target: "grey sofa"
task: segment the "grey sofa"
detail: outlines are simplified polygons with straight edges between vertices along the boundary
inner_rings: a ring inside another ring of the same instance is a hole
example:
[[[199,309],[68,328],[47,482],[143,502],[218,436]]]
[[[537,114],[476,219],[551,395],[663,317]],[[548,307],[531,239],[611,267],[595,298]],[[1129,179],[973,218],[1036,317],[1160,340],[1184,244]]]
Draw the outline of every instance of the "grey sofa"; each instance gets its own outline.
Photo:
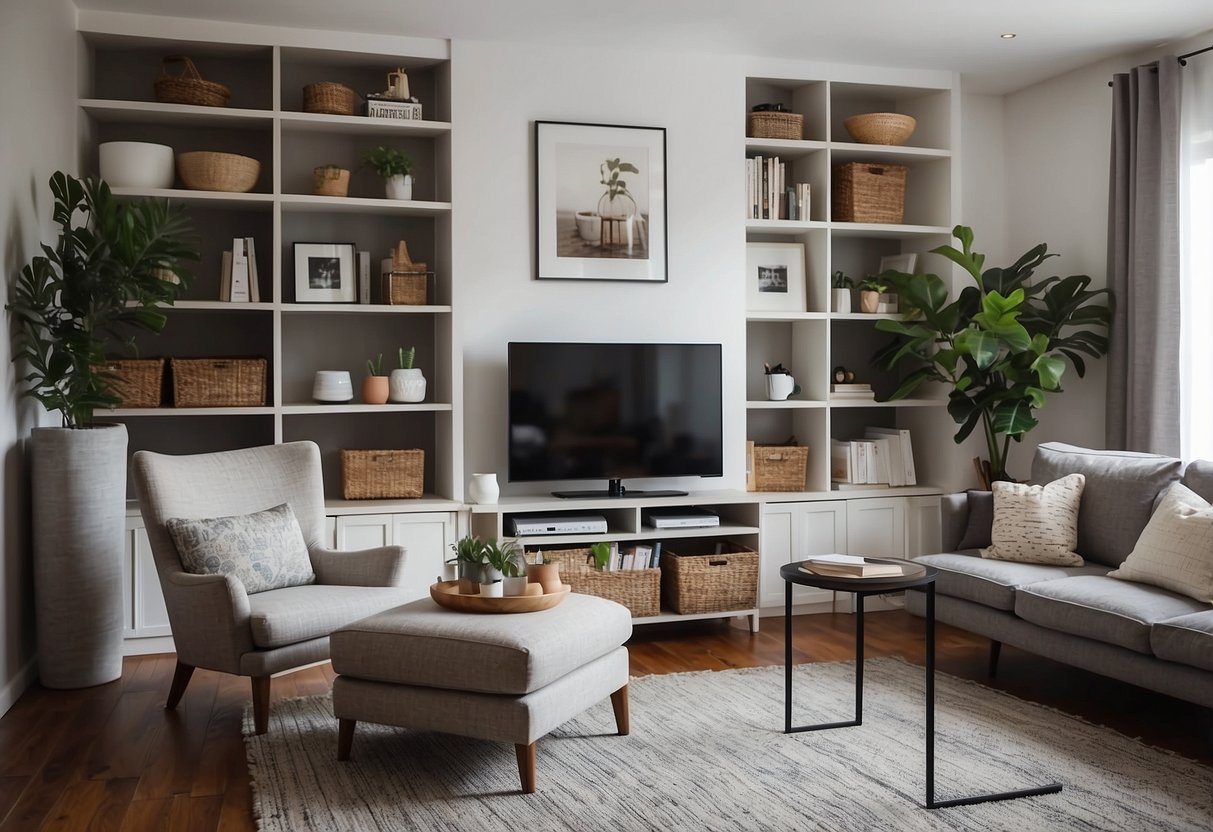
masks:
[[[1079,512],[1078,551],[1086,563],[1078,568],[982,559],[977,548],[960,549],[958,545],[986,535],[992,516],[988,499],[974,493],[946,495],[943,502],[943,553],[924,555],[915,560],[937,567],[936,620],[991,638],[990,671],[994,673],[1001,643],[1205,706],[1213,707],[1213,606],[1154,586],[1107,577],[1129,554],[1163,492],[1176,480],[1213,502],[1213,462],[1193,461],[1185,470],[1180,460],[1169,457],[1117,451],[1097,451],[1056,443],[1039,445],[1031,468],[1031,482],[1044,484],[1070,473],[1083,473],[1086,481]],[[925,593],[909,592],[905,607],[915,615],[925,615]]]

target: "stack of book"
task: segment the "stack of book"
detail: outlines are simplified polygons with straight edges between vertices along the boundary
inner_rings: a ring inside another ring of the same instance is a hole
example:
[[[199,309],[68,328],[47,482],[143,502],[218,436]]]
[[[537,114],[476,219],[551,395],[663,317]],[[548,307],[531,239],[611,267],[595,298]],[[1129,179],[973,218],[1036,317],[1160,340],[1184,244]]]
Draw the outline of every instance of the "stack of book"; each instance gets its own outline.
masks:
[[[833,383],[830,388],[830,398],[841,400],[874,400],[874,391],[869,383]]]
[[[219,300],[236,303],[260,302],[259,286],[254,237],[238,237],[233,239],[232,250],[223,252],[220,280]]]
[[[832,554],[810,558],[800,565],[800,570],[808,573],[831,577],[857,577],[861,578],[880,577],[899,577],[904,574],[901,565],[893,563],[883,563],[859,556]]]
[[[886,485],[895,487],[917,485],[910,431],[903,429],[870,427],[865,430],[865,438],[856,440],[831,440],[831,478],[835,489],[842,490],[878,485]]]
[[[660,562],[661,543],[620,546],[617,542],[611,542],[610,555],[603,571],[633,571],[651,568],[657,568]]]
[[[745,159],[746,171],[747,201],[746,217],[756,219],[808,220],[810,215],[811,187],[806,183],[790,184],[786,182],[786,164],[780,161],[779,157],[767,157],[757,156]]]

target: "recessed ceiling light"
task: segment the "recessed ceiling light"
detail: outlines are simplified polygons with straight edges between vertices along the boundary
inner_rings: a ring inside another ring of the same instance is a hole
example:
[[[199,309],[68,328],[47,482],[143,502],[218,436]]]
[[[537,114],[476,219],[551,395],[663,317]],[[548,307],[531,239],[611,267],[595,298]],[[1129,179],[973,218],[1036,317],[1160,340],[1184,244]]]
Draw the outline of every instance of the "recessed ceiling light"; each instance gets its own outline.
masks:
[[[1000,39],[1013,39],[1017,36],[1016,33],[1011,32],[1007,32],[1000,35]]]

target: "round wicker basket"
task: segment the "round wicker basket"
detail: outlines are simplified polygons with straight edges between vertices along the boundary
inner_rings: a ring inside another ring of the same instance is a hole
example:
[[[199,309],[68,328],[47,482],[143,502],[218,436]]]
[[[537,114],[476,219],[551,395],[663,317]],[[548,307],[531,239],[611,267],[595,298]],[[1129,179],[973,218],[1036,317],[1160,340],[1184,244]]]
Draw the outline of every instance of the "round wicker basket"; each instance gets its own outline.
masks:
[[[844,126],[856,142],[868,144],[900,145],[907,141],[915,129],[916,121],[912,116],[895,113],[867,113],[845,119]]]
[[[153,83],[157,102],[204,106],[226,107],[230,96],[230,91],[225,85],[215,82],[204,80],[191,59],[183,55],[174,55],[163,58],[160,77]],[[179,75],[172,75],[168,72],[170,65],[181,63],[181,71]]]
[[[355,111],[356,97],[355,91],[347,86],[334,82],[324,81],[306,85],[303,89],[304,99],[304,112],[339,115],[354,115]]]
[[[176,162],[178,175],[187,189],[230,192],[248,192],[255,186],[260,172],[260,162],[252,158],[230,153],[206,151],[177,153]]]

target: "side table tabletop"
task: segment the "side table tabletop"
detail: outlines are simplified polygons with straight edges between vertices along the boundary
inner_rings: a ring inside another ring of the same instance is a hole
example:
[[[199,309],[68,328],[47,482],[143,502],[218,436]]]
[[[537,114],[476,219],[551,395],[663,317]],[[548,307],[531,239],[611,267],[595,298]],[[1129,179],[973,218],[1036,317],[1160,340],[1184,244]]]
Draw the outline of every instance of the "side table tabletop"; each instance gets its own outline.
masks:
[[[926,790],[925,808],[933,809],[1056,793],[1062,790],[1061,783],[1053,783],[1046,786],[943,800],[935,800],[934,766],[935,716],[935,583],[938,573],[933,567],[907,560],[882,558],[866,558],[867,562],[899,565],[902,575],[871,577],[847,577],[816,574],[801,568],[807,561],[790,563],[781,567],[780,574],[785,582],[785,734],[862,725],[864,640],[864,599],[868,596],[910,589],[921,589],[926,593],[925,684]],[[792,669],[792,590],[794,584],[854,594],[856,603],[855,620],[855,714],[852,720],[796,726],[792,725],[793,678]]]

